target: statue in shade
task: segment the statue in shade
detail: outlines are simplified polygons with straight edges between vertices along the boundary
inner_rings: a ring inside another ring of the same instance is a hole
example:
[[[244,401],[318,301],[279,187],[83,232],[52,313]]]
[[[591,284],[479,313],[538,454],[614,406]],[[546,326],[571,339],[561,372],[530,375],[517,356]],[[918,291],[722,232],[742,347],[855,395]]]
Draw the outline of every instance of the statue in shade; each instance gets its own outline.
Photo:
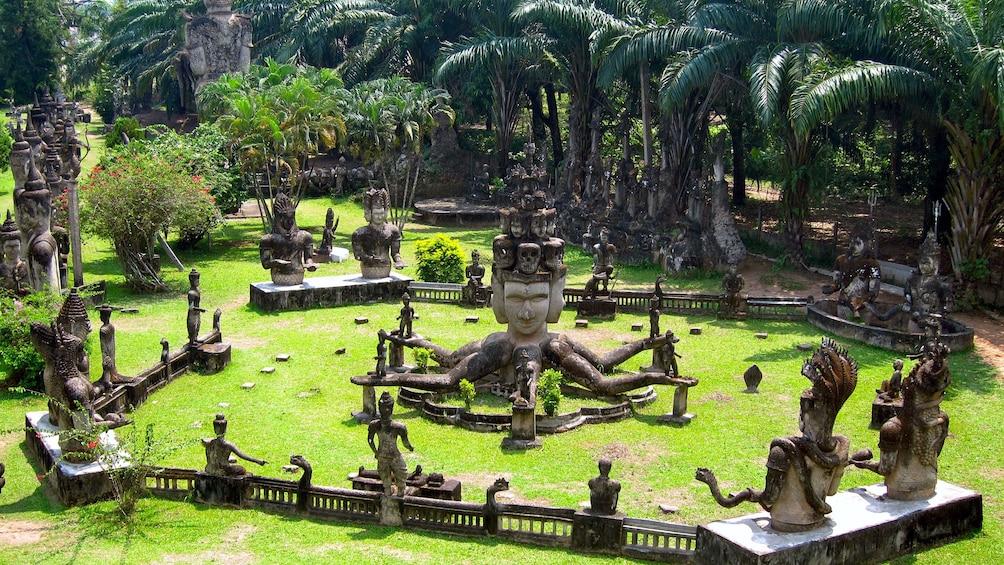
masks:
[[[590,512],[594,514],[607,515],[612,515],[616,512],[621,486],[619,482],[610,479],[609,475],[612,465],[611,459],[603,458],[598,462],[599,476],[593,478],[588,481],[590,492]]]
[[[767,461],[767,475],[763,491],[749,488],[727,497],[721,494],[714,473],[705,467],[697,469],[696,479],[709,485],[712,495],[721,506],[731,508],[745,501],[755,502],[771,513],[771,529],[781,532],[801,532],[811,530],[821,525],[831,509],[825,498],[836,493],[845,468],[849,462],[848,452],[849,442],[845,436],[832,434],[836,415],[857,386],[857,363],[842,349],[824,337],[821,348],[803,364],[802,373],[813,385],[802,393],[799,425],[802,436],[773,439]]]
[[[744,278],[738,271],[738,265],[733,263],[728,266],[728,270],[723,278],[721,285],[723,293],[719,302],[719,306],[718,317],[727,319],[744,317],[746,313],[745,305],[741,293],[744,287]]]
[[[866,224],[862,223],[858,225],[852,233],[849,247],[846,253],[839,256],[836,261],[833,272],[833,283],[822,286],[822,292],[827,295],[838,293],[838,305],[841,316],[859,318],[863,309],[875,300],[881,289],[881,273],[879,264],[872,253],[871,234]]]
[[[609,230],[604,226],[600,231],[599,242],[594,245],[592,250],[594,259],[591,278],[587,282],[585,288],[585,295],[594,300],[599,295],[609,296],[609,282],[613,278],[614,266],[617,250],[615,246],[609,242]]]
[[[33,162],[29,160],[29,174],[22,190],[14,190],[14,197],[17,223],[21,232],[30,283],[35,291],[46,289],[50,292],[58,294],[61,288],[59,268],[59,245],[50,230],[51,217],[52,213],[51,192]]]
[[[303,284],[305,270],[313,272],[317,268],[313,261],[313,238],[308,232],[299,229],[296,224],[294,204],[286,193],[280,192],[275,198],[273,208],[273,232],[261,237],[260,244],[260,258],[263,268],[270,270],[272,282],[277,285],[286,286]]]
[[[232,476],[242,476],[248,473],[243,466],[231,462],[230,457],[233,455],[242,459],[264,466],[267,461],[246,455],[234,444],[225,438],[228,424],[227,420],[223,414],[217,414],[213,422],[213,426],[216,438],[202,440],[205,449],[207,461],[205,473],[213,475]]]
[[[932,231],[921,245],[918,261],[918,269],[909,277],[904,292],[904,309],[910,313],[910,331],[916,333],[925,333],[926,327],[941,327],[940,318],[951,310],[953,304],[952,287],[948,277],[939,274],[938,269],[942,252]]]
[[[396,495],[404,496],[406,487],[407,469],[404,459],[398,447],[398,437],[407,449],[415,451],[408,438],[407,428],[404,423],[394,422],[391,418],[395,402],[393,397],[385,390],[378,401],[379,419],[371,421],[368,428],[368,442],[377,460],[379,476],[383,483],[385,495],[390,496],[394,493],[392,486],[396,487]]]
[[[869,470],[885,477],[888,498],[899,500],[921,500],[934,496],[938,478],[938,459],[948,434],[949,416],[939,407],[951,378],[947,359],[948,349],[934,338],[926,344],[910,374],[901,383],[898,390],[903,402],[896,407],[896,415],[881,426],[878,445],[880,452],[880,459],[873,462],[871,449],[863,449],[853,455],[851,461],[855,466]]]
[[[367,190],[364,196],[364,216],[368,224],[355,230],[352,235],[352,247],[355,258],[360,261],[362,277],[366,279],[384,278],[389,276],[392,263],[395,269],[402,269],[408,266],[400,256],[401,232],[397,226],[387,223],[390,200],[389,194],[385,188]]]
[[[24,296],[30,293],[32,289],[30,284],[27,263],[21,259],[21,234],[8,209],[6,220],[0,227],[0,243],[2,243],[3,261],[0,265],[0,288],[17,297]]]

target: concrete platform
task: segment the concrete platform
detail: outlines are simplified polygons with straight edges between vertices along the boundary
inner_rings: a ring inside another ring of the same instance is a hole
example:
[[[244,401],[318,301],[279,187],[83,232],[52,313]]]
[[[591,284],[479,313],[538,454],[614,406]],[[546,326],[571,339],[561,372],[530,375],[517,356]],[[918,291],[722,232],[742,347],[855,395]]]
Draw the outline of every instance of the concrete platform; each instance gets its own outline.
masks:
[[[983,515],[981,494],[939,480],[935,496],[928,500],[914,501],[882,500],[886,486],[879,484],[842,491],[826,500],[834,509],[820,528],[804,533],[778,533],[769,528],[769,513],[765,512],[709,523],[698,528],[695,561],[702,564],[766,565],[771,564],[860,564],[886,561],[900,555],[917,552],[981,529]]]
[[[250,285],[250,304],[268,312],[339,306],[345,304],[355,304],[388,301],[399,301],[413,279],[392,271],[389,276],[381,279],[364,279],[360,274],[307,278],[301,285],[282,286],[269,282],[257,282]]]

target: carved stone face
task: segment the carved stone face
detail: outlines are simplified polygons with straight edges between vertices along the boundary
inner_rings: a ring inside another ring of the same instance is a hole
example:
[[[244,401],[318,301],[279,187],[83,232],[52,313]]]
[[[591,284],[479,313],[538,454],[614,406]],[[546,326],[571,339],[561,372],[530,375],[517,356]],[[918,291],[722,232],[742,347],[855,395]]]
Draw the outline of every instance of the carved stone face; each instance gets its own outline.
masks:
[[[515,254],[512,249],[512,243],[507,236],[499,235],[493,241],[493,252],[495,265],[501,269],[510,269],[515,263]]]
[[[386,223],[388,214],[387,209],[381,206],[376,206],[372,208],[370,219],[370,224],[377,226],[381,226]]]
[[[507,281],[504,287],[504,306],[510,328],[520,335],[531,335],[541,330],[545,326],[550,305],[550,285],[546,282],[525,283],[512,281]]]
[[[918,267],[921,274],[925,276],[932,276],[937,274],[938,270],[938,262],[933,256],[922,256],[919,260]]]
[[[526,232],[526,227],[523,222],[521,217],[517,216],[511,219],[510,227],[510,234],[515,238],[520,238],[524,236]]]
[[[864,251],[865,247],[865,242],[861,237],[857,236],[852,239],[850,246],[851,255],[855,257],[860,257]]]
[[[544,256],[544,263],[547,269],[553,272],[557,271],[563,263],[564,251],[564,246],[559,242],[554,242],[553,240],[544,243],[544,248],[543,252]]]
[[[21,244],[20,240],[16,239],[10,239],[3,242],[3,253],[5,262],[12,264],[16,263],[20,254]]]
[[[531,274],[536,273],[539,266],[541,255],[541,250],[540,246],[534,243],[523,243],[519,245],[517,253],[517,267],[519,271],[525,274]]]
[[[27,232],[32,233],[44,231],[48,227],[50,211],[49,208],[40,202],[31,198],[21,198],[16,205],[18,223],[21,229]]]

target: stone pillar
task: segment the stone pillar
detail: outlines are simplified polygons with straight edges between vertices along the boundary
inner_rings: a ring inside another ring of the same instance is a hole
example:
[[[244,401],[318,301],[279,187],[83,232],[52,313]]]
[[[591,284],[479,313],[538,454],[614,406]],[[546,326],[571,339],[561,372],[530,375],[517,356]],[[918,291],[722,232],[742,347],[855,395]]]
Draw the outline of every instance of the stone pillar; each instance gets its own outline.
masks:
[[[678,385],[674,394],[673,409],[672,413],[661,416],[657,421],[681,425],[689,424],[695,415],[687,412],[687,402],[689,386],[685,385]]]
[[[542,443],[540,439],[536,437],[536,424],[534,411],[534,407],[522,407],[513,405],[512,423],[509,437],[503,439],[502,447],[512,449],[528,449],[536,447],[540,447]]]
[[[620,552],[624,514],[620,513],[612,515],[597,515],[581,509],[573,515],[572,547],[579,551],[609,553],[617,554]]]
[[[377,418],[375,387],[369,386],[362,386],[362,410],[357,412],[352,413],[353,418],[358,422],[363,423],[367,423]]]

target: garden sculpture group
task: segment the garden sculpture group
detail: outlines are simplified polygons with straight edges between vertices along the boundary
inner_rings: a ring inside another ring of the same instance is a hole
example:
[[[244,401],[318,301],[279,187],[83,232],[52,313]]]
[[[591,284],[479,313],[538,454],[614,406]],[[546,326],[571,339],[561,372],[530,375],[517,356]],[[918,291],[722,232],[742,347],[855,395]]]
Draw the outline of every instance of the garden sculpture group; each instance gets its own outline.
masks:
[[[385,188],[372,188],[364,194],[364,216],[368,224],[355,230],[352,235],[352,247],[355,258],[360,261],[362,277],[366,279],[381,279],[389,276],[392,264],[397,270],[407,267],[400,254],[401,232],[397,226],[387,223],[387,217],[390,204],[389,194]]]
[[[653,384],[680,384],[680,379],[665,372],[649,372],[610,377],[603,375],[641,351],[661,347],[667,342],[667,336],[661,335],[629,343],[604,355],[598,355],[565,335],[549,332],[546,324],[558,321],[563,305],[563,292],[567,268],[564,262],[564,241],[554,236],[554,209],[546,206],[546,194],[533,183],[526,183],[530,188],[517,195],[517,206],[501,210],[503,233],[493,241],[494,261],[492,268],[492,307],[498,322],[506,325],[506,329],[451,351],[417,335],[409,337],[400,333],[387,334],[386,339],[403,346],[432,349],[432,358],[448,371],[441,374],[398,373],[381,376],[374,374],[352,377],[352,383],[365,386],[405,386],[428,391],[456,391],[462,378],[474,383],[492,375],[511,391],[516,389],[517,365],[525,372],[527,367],[532,367],[529,379],[535,381],[543,369],[554,368],[599,396],[611,396]],[[528,405],[534,406],[535,398],[523,398]]]

